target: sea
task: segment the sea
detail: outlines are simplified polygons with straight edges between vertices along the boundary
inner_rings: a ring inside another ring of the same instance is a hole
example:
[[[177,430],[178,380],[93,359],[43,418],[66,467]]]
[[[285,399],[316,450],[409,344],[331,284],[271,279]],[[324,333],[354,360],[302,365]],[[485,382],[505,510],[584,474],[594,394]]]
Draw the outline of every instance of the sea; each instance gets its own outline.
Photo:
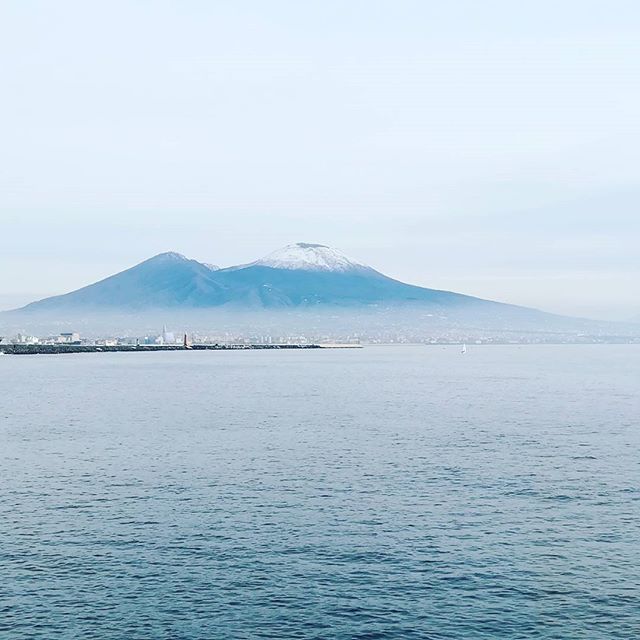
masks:
[[[3,640],[62,639],[434,639],[632,639],[640,637],[640,345],[469,346],[465,355],[458,346],[372,346],[361,349],[112,353],[0,357],[0,636]]]

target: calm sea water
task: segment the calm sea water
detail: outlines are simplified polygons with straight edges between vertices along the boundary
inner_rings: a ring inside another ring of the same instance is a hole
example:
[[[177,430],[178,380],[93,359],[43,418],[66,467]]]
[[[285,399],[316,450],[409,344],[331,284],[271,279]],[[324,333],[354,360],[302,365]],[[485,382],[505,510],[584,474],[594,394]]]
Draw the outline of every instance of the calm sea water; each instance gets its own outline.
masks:
[[[558,346],[554,347],[471,347],[464,357],[456,347],[375,347],[350,351],[216,352],[0,357],[0,637],[11,639],[381,638],[397,639],[538,638],[640,638],[640,347]]]

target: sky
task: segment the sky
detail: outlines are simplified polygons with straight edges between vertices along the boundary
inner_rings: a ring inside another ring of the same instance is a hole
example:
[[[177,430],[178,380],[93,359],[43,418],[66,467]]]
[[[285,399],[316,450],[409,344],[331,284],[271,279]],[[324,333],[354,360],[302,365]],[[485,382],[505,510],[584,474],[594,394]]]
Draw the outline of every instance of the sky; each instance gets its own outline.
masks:
[[[326,244],[403,281],[564,313],[604,319],[640,318],[640,3],[633,1],[513,1],[343,0],[115,1],[111,2],[3,0],[0,13],[0,308],[72,290],[170,249],[221,266],[247,262],[296,241]]]

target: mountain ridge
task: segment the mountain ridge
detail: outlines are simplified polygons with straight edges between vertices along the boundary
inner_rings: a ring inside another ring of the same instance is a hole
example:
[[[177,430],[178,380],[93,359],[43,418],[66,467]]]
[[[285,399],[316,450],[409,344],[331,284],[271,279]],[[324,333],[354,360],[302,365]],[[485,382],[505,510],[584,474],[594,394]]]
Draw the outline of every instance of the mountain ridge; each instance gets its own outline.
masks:
[[[125,334],[157,323],[159,318],[177,325],[206,331],[226,325],[226,331],[263,335],[285,331],[295,335],[310,332],[316,335],[347,337],[353,333],[394,341],[396,336],[412,335],[429,341],[434,336],[463,335],[481,339],[491,336],[518,340],[524,335],[547,335],[558,341],[579,339],[585,335],[599,336],[640,335],[640,326],[609,323],[558,315],[538,310],[449,291],[416,286],[389,277],[324,245],[300,243],[285,247],[251,263],[223,268],[195,260],[173,251],[161,253],[108,277],[71,292],[38,300],[17,309],[0,313],[1,333],[34,330],[50,331],[62,327],[80,327],[87,332],[119,330]]]
[[[442,308],[462,306],[524,308],[447,291],[416,286],[393,279],[325,245],[309,243],[296,243],[277,250],[251,263],[223,268],[194,260],[174,251],[160,253],[120,272],[71,292],[33,302],[13,311],[30,312],[77,308],[88,309],[104,308],[133,310],[176,307],[203,308],[225,306],[258,308],[333,306],[370,306],[427,305]]]

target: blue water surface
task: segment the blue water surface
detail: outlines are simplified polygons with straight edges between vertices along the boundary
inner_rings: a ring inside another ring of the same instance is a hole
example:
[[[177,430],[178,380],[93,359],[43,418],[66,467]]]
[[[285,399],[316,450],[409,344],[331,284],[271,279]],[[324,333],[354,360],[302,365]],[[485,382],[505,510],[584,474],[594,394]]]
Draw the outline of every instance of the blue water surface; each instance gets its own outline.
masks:
[[[465,356],[456,347],[397,347],[344,350],[80,354],[65,356],[7,356],[0,359],[0,637],[10,639],[190,639],[209,638],[468,639],[485,638],[630,639],[640,637],[640,348],[617,346],[548,346],[470,347]]]

